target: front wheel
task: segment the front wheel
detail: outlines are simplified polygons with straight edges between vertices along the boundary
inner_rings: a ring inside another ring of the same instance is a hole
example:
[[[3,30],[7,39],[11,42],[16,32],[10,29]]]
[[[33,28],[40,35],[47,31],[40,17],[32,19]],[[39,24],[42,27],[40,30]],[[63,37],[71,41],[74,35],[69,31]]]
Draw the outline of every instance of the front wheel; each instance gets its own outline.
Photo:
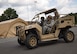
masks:
[[[30,49],[35,48],[37,47],[38,43],[38,42],[37,38],[35,34],[31,34],[27,35],[27,37],[25,43],[26,47]]]
[[[73,42],[75,37],[73,32],[68,30],[65,34],[64,38],[65,42]]]

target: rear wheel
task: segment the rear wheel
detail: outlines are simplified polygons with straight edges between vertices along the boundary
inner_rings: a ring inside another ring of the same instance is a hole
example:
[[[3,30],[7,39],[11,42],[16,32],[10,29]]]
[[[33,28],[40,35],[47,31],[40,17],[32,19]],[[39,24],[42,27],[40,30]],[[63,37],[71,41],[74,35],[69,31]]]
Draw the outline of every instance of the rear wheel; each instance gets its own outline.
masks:
[[[25,43],[26,47],[30,49],[35,48],[37,47],[38,43],[38,42],[37,38],[35,34],[31,34],[27,35],[27,37]]]
[[[73,32],[68,30],[65,34],[64,38],[65,42],[73,42],[75,37]]]

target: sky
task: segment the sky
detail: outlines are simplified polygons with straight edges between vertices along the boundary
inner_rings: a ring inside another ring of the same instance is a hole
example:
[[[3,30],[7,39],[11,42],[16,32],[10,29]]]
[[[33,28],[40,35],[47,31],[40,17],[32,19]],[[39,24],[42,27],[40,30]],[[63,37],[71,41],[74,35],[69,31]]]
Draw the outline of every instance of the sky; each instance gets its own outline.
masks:
[[[18,17],[26,21],[31,20],[34,16],[35,15],[40,12],[53,8],[56,8],[58,10],[59,14],[67,14],[72,12],[73,13],[77,13],[77,0],[0,0],[0,15],[8,8],[10,7],[16,10],[18,15],[20,16]]]

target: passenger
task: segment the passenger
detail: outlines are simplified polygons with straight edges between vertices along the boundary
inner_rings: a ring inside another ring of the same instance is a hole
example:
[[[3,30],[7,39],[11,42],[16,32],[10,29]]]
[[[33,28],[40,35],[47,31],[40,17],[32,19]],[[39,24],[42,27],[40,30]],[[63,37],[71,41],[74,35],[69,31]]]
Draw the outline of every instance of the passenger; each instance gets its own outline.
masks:
[[[51,15],[49,15],[44,23],[43,30],[43,34],[51,32],[51,29],[54,23],[54,20],[53,20]]]

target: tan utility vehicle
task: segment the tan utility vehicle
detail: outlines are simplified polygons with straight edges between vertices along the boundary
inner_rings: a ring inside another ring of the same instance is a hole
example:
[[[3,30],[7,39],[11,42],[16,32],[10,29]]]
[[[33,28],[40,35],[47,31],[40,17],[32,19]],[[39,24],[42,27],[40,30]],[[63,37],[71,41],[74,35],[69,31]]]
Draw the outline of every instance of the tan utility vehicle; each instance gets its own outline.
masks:
[[[24,45],[28,48],[30,49],[35,48],[38,46],[38,42],[41,41],[41,42],[46,41],[56,40],[60,39],[64,39],[66,43],[67,42],[68,43],[69,42],[73,42],[74,38],[74,33],[68,29],[72,27],[73,27],[75,23],[74,18],[73,16],[69,16],[69,15],[63,17],[59,17],[59,15],[56,9],[54,8],[49,10],[48,10],[35,15],[35,16],[32,20],[36,19],[38,20],[29,22],[29,24],[25,26],[17,26],[16,29],[16,34],[18,37],[18,42],[20,45]],[[53,26],[51,28],[51,32],[45,32],[47,33],[43,34],[43,26],[40,25],[41,23],[40,19],[41,21],[41,17],[43,17],[44,15],[45,19],[48,14],[51,15],[49,14],[53,15],[54,20],[55,22]]]

